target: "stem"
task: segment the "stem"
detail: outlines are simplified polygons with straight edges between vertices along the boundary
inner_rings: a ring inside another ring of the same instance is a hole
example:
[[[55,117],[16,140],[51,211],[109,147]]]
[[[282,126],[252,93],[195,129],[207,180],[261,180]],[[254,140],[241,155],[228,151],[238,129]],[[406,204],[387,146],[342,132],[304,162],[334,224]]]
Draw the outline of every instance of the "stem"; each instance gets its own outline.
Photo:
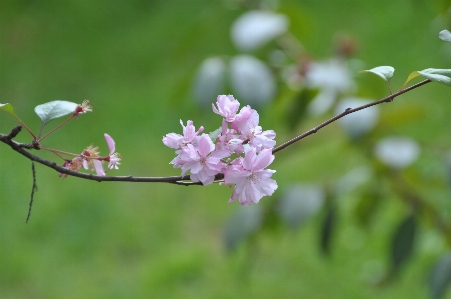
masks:
[[[351,109],[351,108],[346,109],[345,111],[333,117],[310,130],[274,148],[272,152],[275,153],[300,140],[319,131],[320,129],[341,118],[346,115],[371,107],[383,103],[388,102],[392,102],[395,97],[419,87],[432,81],[427,79],[409,87],[405,89],[401,90],[382,99],[377,101]]]
[[[37,143],[41,142],[44,139],[54,132],[59,129],[64,125],[66,124],[76,116],[72,114],[71,116],[62,123],[53,129],[45,135],[37,140]],[[42,132],[43,127],[42,125],[41,130],[39,136],[40,136]]]
[[[36,137],[32,131],[27,127],[23,121],[21,121],[21,119],[15,115],[13,115],[16,119],[21,125],[22,127],[26,129],[33,138],[35,141],[36,139]]]
[[[42,149],[52,152],[56,154],[62,154],[72,156],[77,156],[79,155],[75,154],[59,150],[53,149],[40,145],[40,149]]]
[[[391,85],[389,81],[387,81],[387,83],[390,95],[394,94],[392,92]]]
[[[34,194],[38,189],[36,182],[36,175],[34,162],[32,162],[32,169],[33,183],[32,188],[30,201],[29,206],[28,214],[26,220],[26,222],[27,224],[31,215],[31,212],[34,198]]]

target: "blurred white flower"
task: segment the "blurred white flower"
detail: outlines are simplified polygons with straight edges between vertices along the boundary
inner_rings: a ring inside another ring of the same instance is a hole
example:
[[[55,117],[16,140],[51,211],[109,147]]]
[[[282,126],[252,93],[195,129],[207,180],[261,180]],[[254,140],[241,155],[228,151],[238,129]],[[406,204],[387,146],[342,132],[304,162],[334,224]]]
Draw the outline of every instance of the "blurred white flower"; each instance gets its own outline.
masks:
[[[379,116],[379,106],[373,106],[347,115],[338,120],[341,125],[352,138],[356,138],[360,137],[374,128],[377,123]],[[367,99],[357,98],[345,98],[338,103],[335,110],[335,114],[339,114],[343,112],[348,108],[354,108],[370,103],[371,101]]]
[[[204,60],[200,66],[195,80],[194,89],[195,96],[201,105],[205,105],[210,107],[210,104],[214,102],[218,94],[223,93],[225,72],[227,67],[225,63],[221,58],[217,57],[213,57]]]
[[[337,94],[348,92],[354,88],[354,83],[351,75],[345,63],[336,59],[332,59],[322,62],[311,62],[308,67],[305,77],[307,86],[310,88],[317,88],[321,91],[308,107],[308,111],[313,115],[320,115],[330,109],[333,104]]]
[[[230,73],[233,92],[240,101],[243,100],[244,105],[260,106],[270,101],[273,97],[276,91],[276,86],[274,77],[269,67],[261,61],[250,55],[240,55],[232,58],[230,64]]]
[[[231,28],[231,34],[232,40],[238,49],[245,51],[250,51],[255,49],[287,31],[289,23],[288,18],[282,14],[278,14],[268,11],[249,11],[240,16],[234,23]]]
[[[292,227],[297,227],[307,220],[321,209],[325,201],[325,192],[320,186],[304,184],[296,184],[286,189],[279,203],[278,210],[279,215]]]
[[[375,154],[379,160],[387,165],[397,169],[401,169],[406,167],[416,161],[420,153],[420,148],[418,144],[413,140],[408,138],[402,137],[387,137],[376,144],[375,150]]]

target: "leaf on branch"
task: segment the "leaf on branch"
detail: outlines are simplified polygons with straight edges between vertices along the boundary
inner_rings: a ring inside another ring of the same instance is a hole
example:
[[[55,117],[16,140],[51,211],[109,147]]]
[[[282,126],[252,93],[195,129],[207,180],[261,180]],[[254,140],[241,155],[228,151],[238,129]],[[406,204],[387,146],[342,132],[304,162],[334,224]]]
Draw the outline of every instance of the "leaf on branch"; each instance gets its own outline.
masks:
[[[435,265],[430,274],[428,283],[429,289],[433,299],[437,299],[442,298],[446,290],[451,282],[451,253],[448,252],[441,257],[440,258]]]
[[[78,105],[78,104],[72,102],[57,100],[39,105],[35,107],[35,112],[41,119],[43,123],[43,126],[52,120],[56,118],[61,117],[73,113]]]
[[[400,89],[401,91],[406,85],[406,84],[415,78],[422,75],[418,74],[420,73],[416,71],[413,72],[411,72],[408,77],[404,84],[403,85]]]
[[[410,215],[400,223],[394,235],[392,240],[391,253],[392,273],[397,274],[401,267],[411,256],[413,252],[414,246],[415,236],[417,227],[417,223],[416,219],[414,215]]]
[[[439,38],[444,41],[451,42],[451,33],[447,30],[441,30],[439,34]]]
[[[450,86],[451,86],[451,69],[437,69],[430,68],[420,71],[418,71],[419,74],[428,79],[432,81]]]
[[[208,134],[212,140],[214,140],[218,137],[222,130],[222,127],[219,127],[219,128]]]
[[[334,232],[335,232],[337,223],[337,209],[334,205],[329,205],[327,209],[327,212],[321,226],[320,237],[320,247],[323,254],[328,255],[330,254],[330,249]]]
[[[11,115],[15,116],[15,113],[12,105],[8,103],[4,104],[1,104],[0,102],[0,109],[1,109],[11,114]]]
[[[359,71],[359,73],[363,73],[368,72],[375,74],[382,78],[382,79],[388,83],[389,81],[393,76],[395,70],[393,67],[389,66],[378,66],[380,67],[376,67],[369,70],[365,70]]]

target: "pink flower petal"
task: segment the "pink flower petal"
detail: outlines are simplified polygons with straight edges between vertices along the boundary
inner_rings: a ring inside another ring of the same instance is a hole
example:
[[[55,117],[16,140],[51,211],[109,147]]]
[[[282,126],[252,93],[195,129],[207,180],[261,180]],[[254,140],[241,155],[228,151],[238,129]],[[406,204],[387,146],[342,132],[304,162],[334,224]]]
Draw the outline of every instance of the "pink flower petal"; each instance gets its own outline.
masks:
[[[115,143],[113,139],[112,140],[111,136],[105,133],[104,136],[105,138],[110,151],[110,155],[114,153],[115,151]]]
[[[91,162],[93,162],[94,167],[97,174],[97,175],[101,176],[105,176],[105,172],[103,168],[102,162],[98,160],[95,159]]]

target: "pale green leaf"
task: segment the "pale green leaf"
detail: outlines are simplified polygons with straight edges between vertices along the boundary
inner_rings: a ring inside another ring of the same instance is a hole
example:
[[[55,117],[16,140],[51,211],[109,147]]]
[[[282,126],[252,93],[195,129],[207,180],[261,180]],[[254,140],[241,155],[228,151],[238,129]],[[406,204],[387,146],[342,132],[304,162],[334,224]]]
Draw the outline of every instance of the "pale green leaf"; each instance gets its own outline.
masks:
[[[418,71],[419,74],[428,79],[432,81],[450,86],[451,86],[451,69],[437,69],[430,68],[420,71]]]
[[[15,113],[12,105],[8,103],[5,104],[1,104],[0,102],[0,109],[5,111],[11,114],[11,115],[15,116]]]
[[[363,70],[358,73],[360,73],[369,72],[377,75],[383,79],[384,81],[389,82],[389,81],[393,76],[395,70],[393,67],[389,66],[378,66],[380,67],[376,67],[369,70]]]
[[[448,252],[441,257],[439,259],[436,263],[431,272],[428,281],[429,289],[433,299],[437,299],[442,298],[449,286],[451,282],[451,253]]]
[[[208,134],[212,140],[214,140],[218,137],[222,130],[222,127],[219,127],[219,128],[212,132],[211,132]]]
[[[439,34],[439,38],[444,41],[451,42],[451,35],[450,31],[446,30],[442,30]]]
[[[67,115],[73,113],[78,105],[78,104],[71,102],[58,100],[36,106],[35,109],[36,114],[40,117],[44,125],[53,119]]]
[[[407,79],[403,85],[400,89],[401,91],[406,85],[406,84],[415,78],[421,76],[419,73],[420,72],[415,71],[410,73]]]

